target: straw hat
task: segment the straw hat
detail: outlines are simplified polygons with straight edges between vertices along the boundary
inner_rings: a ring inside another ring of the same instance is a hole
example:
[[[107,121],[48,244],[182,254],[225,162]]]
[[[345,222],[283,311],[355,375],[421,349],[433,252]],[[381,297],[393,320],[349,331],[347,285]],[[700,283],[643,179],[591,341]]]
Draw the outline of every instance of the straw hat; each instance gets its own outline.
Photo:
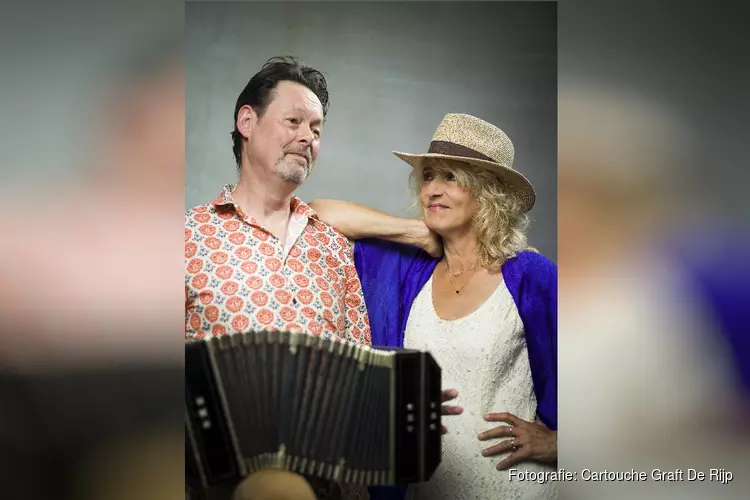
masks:
[[[464,114],[449,114],[444,117],[433,136],[428,152],[423,154],[411,154],[393,151],[394,154],[414,167],[418,166],[426,159],[432,158],[461,161],[471,165],[487,168],[496,174],[505,185],[506,190],[516,195],[521,202],[523,211],[528,212],[535,204],[535,191],[530,182],[521,174],[513,169],[514,147],[510,139],[503,131],[491,124],[473,116]]]

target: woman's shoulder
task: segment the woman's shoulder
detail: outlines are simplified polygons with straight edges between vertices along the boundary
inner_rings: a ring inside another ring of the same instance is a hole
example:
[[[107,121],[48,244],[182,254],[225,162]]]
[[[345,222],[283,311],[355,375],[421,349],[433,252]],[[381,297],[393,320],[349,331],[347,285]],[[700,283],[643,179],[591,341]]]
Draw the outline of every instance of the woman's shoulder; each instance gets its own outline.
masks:
[[[557,265],[551,260],[537,251],[531,249],[527,249],[519,252],[512,258],[507,261],[506,265],[524,274],[541,275],[556,275],[557,271]]]
[[[532,250],[523,250],[507,261],[502,268],[503,276],[507,287],[518,303],[526,302],[526,298],[537,297],[550,297],[556,295],[557,281],[557,265],[548,258],[539,253]]]
[[[402,260],[426,262],[430,262],[436,260],[420,248],[413,246],[376,238],[368,238],[355,241],[355,251],[367,256],[367,258],[382,261],[383,259],[396,260]]]

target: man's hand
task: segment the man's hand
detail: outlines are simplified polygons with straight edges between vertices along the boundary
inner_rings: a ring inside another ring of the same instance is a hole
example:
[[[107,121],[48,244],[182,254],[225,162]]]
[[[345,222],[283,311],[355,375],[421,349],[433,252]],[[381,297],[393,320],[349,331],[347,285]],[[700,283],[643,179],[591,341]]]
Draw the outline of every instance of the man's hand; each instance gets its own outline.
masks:
[[[426,252],[431,256],[435,258],[441,257],[443,254],[443,244],[442,239],[438,234],[427,227],[423,221],[414,220],[414,229],[413,244]]]
[[[491,456],[511,452],[511,454],[498,464],[496,468],[502,470],[521,462],[528,461],[534,461],[551,465],[557,462],[557,432],[548,429],[538,417],[534,422],[529,422],[509,413],[495,413],[485,416],[485,421],[496,422],[503,422],[511,425],[499,426],[484,432],[477,437],[481,441],[496,438],[510,437],[511,438],[483,450],[482,455]]]
[[[442,404],[441,409],[442,415],[458,415],[463,412],[463,408],[459,406]],[[442,391],[442,403],[445,403],[449,401],[453,400],[458,397],[458,393],[456,389],[447,389]],[[445,426],[441,426],[441,433],[443,434],[447,433],[447,429]]]

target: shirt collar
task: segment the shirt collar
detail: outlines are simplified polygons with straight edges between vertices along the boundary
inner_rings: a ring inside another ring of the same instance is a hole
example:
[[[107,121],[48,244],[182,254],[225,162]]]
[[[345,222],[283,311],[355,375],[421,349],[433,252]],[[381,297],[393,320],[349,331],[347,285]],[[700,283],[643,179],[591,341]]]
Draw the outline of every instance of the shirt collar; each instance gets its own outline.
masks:
[[[236,211],[242,212],[233,197],[233,192],[237,185],[235,184],[227,184],[223,186],[222,191],[218,197],[210,203],[218,207],[225,207],[234,209]],[[293,214],[307,217],[311,219],[320,219],[316,212],[299,198],[297,196],[293,196],[291,200],[291,209]]]

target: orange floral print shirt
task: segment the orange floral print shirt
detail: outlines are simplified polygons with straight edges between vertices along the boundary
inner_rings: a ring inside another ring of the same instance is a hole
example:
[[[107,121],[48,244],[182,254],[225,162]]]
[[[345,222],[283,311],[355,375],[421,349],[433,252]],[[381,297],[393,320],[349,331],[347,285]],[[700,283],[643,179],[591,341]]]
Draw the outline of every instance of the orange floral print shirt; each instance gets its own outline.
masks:
[[[245,214],[232,198],[233,185],[226,185],[218,199],[187,211],[185,219],[185,245],[186,269],[185,278],[186,312],[185,340],[256,330],[299,330],[369,345],[371,341],[369,322],[360,282],[354,265],[353,246],[343,234],[322,221],[312,209],[297,197],[292,198],[291,207],[293,211],[285,245],[252,217]]]

